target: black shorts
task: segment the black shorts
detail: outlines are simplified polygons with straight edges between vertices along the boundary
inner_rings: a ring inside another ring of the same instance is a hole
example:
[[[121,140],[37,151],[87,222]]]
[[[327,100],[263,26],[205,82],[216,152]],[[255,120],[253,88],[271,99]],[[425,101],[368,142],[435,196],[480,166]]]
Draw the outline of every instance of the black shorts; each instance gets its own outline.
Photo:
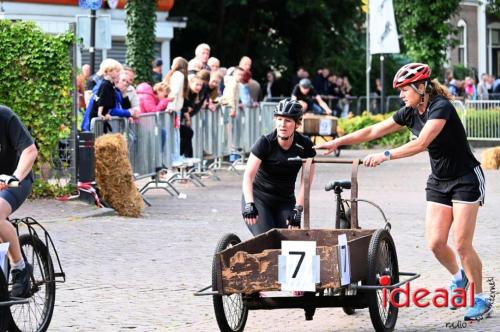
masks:
[[[20,181],[19,187],[11,187],[4,190],[0,191],[0,197],[7,201],[11,207],[11,214],[18,209],[27,198],[30,194],[32,189],[32,180],[30,176],[29,176],[21,182]]]
[[[485,192],[485,181],[484,174],[480,166],[476,166],[471,172],[452,180],[438,180],[430,176],[427,182],[426,193],[426,199],[428,202],[432,202],[452,207],[454,203],[458,203],[473,204],[478,203],[482,206],[484,204]]]

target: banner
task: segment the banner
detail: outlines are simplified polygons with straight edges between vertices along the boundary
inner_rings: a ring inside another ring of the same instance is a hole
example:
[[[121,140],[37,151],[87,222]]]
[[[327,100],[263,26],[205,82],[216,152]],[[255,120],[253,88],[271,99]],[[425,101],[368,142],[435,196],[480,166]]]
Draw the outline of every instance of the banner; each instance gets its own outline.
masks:
[[[400,53],[397,28],[395,20],[392,0],[369,0],[369,6],[370,50],[370,54],[393,53]]]

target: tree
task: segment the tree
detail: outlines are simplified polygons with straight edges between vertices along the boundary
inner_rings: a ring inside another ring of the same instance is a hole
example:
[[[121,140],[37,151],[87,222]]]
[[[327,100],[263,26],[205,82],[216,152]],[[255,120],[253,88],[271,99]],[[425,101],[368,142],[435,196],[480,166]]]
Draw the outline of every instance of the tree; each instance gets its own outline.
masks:
[[[402,38],[405,53],[412,61],[428,63],[435,73],[440,71],[446,59],[446,48],[456,46],[456,39],[452,37],[457,33],[457,30],[450,25],[449,21],[450,17],[458,11],[460,0],[424,0],[418,1],[394,0],[395,11],[398,30]]]
[[[135,69],[137,76],[137,81],[142,82],[152,82],[151,71],[151,63],[154,57],[155,32],[156,18],[156,0],[128,0],[125,7],[126,11],[127,36],[126,41],[127,52],[126,53],[126,60],[127,64]]]

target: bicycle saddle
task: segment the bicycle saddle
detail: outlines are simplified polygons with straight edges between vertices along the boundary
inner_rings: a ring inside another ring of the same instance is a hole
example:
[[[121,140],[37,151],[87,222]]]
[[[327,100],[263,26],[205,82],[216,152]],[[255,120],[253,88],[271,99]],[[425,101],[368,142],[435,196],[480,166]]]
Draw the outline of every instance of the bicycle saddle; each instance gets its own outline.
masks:
[[[337,187],[340,187],[344,189],[350,189],[351,187],[351,181],[349,180],[336,180],[328,183],[325,187],[325,191],[329,191]]]

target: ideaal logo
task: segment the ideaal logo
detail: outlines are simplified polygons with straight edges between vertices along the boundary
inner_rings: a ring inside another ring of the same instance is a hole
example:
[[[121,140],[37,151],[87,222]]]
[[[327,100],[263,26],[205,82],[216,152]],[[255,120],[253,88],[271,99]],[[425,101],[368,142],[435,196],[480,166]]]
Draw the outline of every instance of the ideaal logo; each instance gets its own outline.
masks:
[[[409,307],[411,303],[420,308],[427,307],[432,304],[435,307],[439,308],[448,307],[450,304],[458,308],[463,307],[474,306],[474,292],[475,288],[474,283],[471,283],[468,291],[461,288],[457,288],[453,290],[453,294],[449,293],[448,289],[442,288],[436,288],[433,293],[426,288],[418,288],[413,292],[411,292],[411,287],[409,282],[405,284],[404,288],[396,288],[389,291],[385,288],[382,291],[382,301],[384,306],[387,306],[388,302],[395,307],[399,308],[404,307]],[[495,282],[493,277],[487,277],[487,283],[490,287],[490,292],[489,301],[492,306],[495,300]],[[390,283],[381,282],[382,285],[387,285]],[[428,295],[432,295],[429,300]],[[451,325],[456,323],[448,323]]]

